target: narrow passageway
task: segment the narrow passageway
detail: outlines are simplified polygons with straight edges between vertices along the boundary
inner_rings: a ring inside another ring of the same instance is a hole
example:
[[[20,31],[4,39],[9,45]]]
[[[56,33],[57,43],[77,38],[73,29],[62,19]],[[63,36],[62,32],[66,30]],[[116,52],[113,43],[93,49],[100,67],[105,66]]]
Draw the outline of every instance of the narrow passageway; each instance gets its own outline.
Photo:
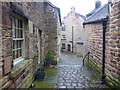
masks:
[[[109,88],[105,85],[103,85],[99,83],[100,81],[100,79],[95,75],[90,68],[83,66],[82,57],[78,57],[74,54],[66,53],[62,53],[61,55],[61,59],[58,65],[54,67],[46,67],[45,69],[46,71],[46,75],[44,80],[42,81],[36,81],[34,82],[36,87],[34,88]]]
[[[97,84],[98,80],[99,81],[97,77],[95,75],[91,70],[87,68],[82,66],[82,57],[77,57],[76,55],[72,54],[62,53],[61,55],[61,59],[59,65],[58,64],[58,69],[57,84],[58,88],[89,88],[106,87],[105,85]]]

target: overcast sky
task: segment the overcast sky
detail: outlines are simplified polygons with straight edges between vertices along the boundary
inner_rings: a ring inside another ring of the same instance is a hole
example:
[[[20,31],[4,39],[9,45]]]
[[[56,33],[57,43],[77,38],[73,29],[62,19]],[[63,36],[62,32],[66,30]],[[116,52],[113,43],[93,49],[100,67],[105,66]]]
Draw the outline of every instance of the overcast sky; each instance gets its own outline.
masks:
[[[60,8],[61,12],[61,17],[63,21],[63,17],[67,15],[70,11],[70,8],[74,6],[77,13],[79,13],[85,16],[87,14],[95,8],[95,1],[97,0],[48,0],[50,1],[56,6]],[[102,4],[103,5],[107,3],[109,1],[107,0],[101,0]]]

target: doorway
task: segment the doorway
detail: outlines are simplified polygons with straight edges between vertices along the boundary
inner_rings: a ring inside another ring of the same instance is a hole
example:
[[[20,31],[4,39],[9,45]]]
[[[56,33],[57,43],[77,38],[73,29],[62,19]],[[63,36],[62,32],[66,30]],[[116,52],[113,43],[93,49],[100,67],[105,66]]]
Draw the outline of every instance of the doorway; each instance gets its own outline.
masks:
[[[71,51],[71,46],[72,45],[68,44],[68,51]]]

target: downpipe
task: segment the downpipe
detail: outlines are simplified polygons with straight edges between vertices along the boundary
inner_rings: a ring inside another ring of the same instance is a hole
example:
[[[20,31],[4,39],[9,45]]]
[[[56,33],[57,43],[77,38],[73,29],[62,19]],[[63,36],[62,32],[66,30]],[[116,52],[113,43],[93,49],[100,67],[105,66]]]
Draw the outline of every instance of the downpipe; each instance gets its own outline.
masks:
[[[106,79],[105,70],[105,56],[106,44],[106,34],[107,24],[107,20],[103,21],[102,20],[103,32],[103,44],[102,49],[103,47],[102,54],[102,84],[105,83],[105,77]]]

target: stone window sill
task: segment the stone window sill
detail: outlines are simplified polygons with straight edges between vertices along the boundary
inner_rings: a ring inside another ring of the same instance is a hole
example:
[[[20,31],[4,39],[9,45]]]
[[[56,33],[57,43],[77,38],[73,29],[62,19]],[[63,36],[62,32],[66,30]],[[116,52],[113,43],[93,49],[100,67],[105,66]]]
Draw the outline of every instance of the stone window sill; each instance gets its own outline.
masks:
[[[24,60],[18,64],[14,66],[10,74],[10,78],[14,78],[15,77],[19,74],[29,65],[30,65],[32,60]]]

